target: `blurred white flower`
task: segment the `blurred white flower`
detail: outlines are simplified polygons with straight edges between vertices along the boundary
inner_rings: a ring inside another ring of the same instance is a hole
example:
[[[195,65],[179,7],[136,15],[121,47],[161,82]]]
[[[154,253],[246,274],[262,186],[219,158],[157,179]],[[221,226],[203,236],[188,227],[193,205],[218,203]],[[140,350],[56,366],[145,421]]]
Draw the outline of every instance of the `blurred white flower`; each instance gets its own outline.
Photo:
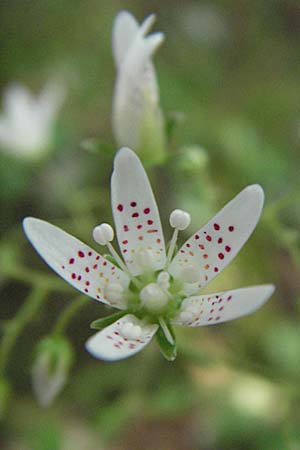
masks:
[[[38,96],[34,96],[25,86],[18,84],[13,84],[5,90],[3,98],[3,111],[0,117],[0,146],[2,150],[10,154],[24,158],[32,158],[40,156],[49,148],[53,135],[53,129],[56,118],[64,100],[65,96],[65,90],[63,85],[53,82],[47,84]]]
[[[164,128],[163,117],[159,105],[159,92],[155,73],[151,58],[154,53],[164,40],[164,33],[156,32],[146,36],[155,20],[154,14],[147,17],[140,26],[133,16],[128,11],[122,11],[117,16],[114,23],[112,37],[113,52],[117,70],[117,75],[113,103],[113,114],[112,118],[114,134],[119,146],[127,146],[137,151],[143,151],[144,159],[159,160],[162,154],[164,145]]]

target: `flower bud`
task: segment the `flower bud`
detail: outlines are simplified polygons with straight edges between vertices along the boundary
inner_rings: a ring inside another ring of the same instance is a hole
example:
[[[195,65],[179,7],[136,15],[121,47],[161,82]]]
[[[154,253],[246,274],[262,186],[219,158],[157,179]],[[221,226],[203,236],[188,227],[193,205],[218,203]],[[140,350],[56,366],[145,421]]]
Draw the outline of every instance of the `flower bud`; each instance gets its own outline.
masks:
[[[110,224],[104,223],[103,224],[96,226],[93,231],[93,237],[96,242],[101,245],[106,245],[113,240],[114,236],[114,231]]]
[[[170,218],[170,224],[172,227],[181,231],[186,229],[189,225],[191,221],[191,217],[190,214],[182,210],[178,209],[176,209],[171,213]]]
[[[49,336],[41,341],[38,346],[37,353],[32,370],[32,386],[38,402],[42,407],[46,407],[50,405],[65,385],[73,359],[73,351],[68,340],[59,336]]]

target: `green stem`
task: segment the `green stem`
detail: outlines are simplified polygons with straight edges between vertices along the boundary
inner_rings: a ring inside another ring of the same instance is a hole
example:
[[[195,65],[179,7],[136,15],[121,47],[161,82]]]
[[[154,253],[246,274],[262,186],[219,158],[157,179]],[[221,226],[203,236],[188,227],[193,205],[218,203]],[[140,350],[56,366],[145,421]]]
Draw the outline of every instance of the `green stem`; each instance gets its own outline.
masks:
[[[69,324],[72,319],[82,307],[83,307],[89,302],[89,298],[87,296],[81,295],[79,296],[73,300],[71,302],[64,310],[59,317],[54,326],[53,330],[53,334],[58,335],[59,335],[63,334],[66,328]]]
[[[36,286],[32,290],[23,304],[13,319],[9,320],[4,329],[4,333],[0,345],[0,375],[3,375],[7,365],[8,360],[14,345],[18,337],[29,322],[31,322],[39,310],[42,304],[45,300],[47,296],[47,289],[43,286]]]
[[[2,273],[5,278],[14,280],[25,283],[25,284],[34,285],[42,287],[46,290],[53,290],[67,293],[71,293],[73,290],[67,283],[63,283],[57,278],[53,277],[50,275],[45,275],[27,268],[19,266],[13,268],[5,267]]]

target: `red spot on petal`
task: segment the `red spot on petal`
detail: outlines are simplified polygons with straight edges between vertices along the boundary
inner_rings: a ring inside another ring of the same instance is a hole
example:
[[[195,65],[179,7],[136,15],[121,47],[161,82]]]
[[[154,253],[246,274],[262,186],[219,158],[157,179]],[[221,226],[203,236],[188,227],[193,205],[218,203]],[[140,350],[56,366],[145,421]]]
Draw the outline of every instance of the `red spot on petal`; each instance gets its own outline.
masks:
[[[97,255],[96,259],[97,261],[101,258],[99,257],[101,256]]]
[[[133,200],[130,204],[131,207],[136,207],[137,205],[138,204],[134,201]]]
[[[139,236],[138,238],[140,241],[143,240],[143,236]]]
[[[202,255],[204,259],[207,259],[208,258],[208,254],[204,254]]]
[[[231,247],[227,245],[225,247],[225,251],[228,252],[232,251],[231,250]]]
[[[223,242],[223,238],[222,237],[218,238],[218,242],[217,240],[218,244],[221,244]]]
[[[118,211],[122,212],[123,210],[123,205],[122,204],[118,204],[117,209]]]
[[[196,241],[197,240],[200,238],[199,235],[196,234],[195,237]]]
[[[216,223],[215,222],[213,226],[216,231],[220,230],[220,225]]]
[[[94,264],[93,267],[93,269],[97,269],[98,265],[99,264]]]
[[[149,214],[150,212],[150,208],[145,208],[144,210],[144,214]]]
[[[224,254],[223,253],[219,253],[218,255],[219,259],[223,260],[224,258]]]
[[[107,265],[107,261],[104,261],[103,264],[103,266],[106,266]]]
[[[231,294],[229,297],[228,295],[227,301],[230,301],[232,298]]]
[[[89,292],[87,288],[86,289],[85,287],[84,292],[88,293]]]
[[[212,242],[212,237],[209,235],[207,235],[206,238],[206,240],[210,242],[211,240]]]
[[[190,243],[187,243],[186,245],[189,249],[191,247]]]
[[[156,239],[156,242],[159,243],[161,242],[161,239],[157,238],[159,239]]]
[[[92,252],[90,250],[88,253],[88,256],[92,256]]]
[[[82,251],[78,251],[78,255],[80,258],[84,258],[85,256],[84,252]]]
[[[219,271],[218,267],[214,267],[214,272],[218,273],[217,272]]]
[[[90,271],[89,267],[85,267],[85,272],[89,273],[88,272]]]
[[[137,224],[137,229],[141,229],[142,227],[142,225],[140,223],[138,226]]]
[[[124,224],[123,229],[125,232],[129,231],[129,229],[128,225],[125,225]]]
[[[198,247],[202,250],[206,249],[204,248],[206,247],[202,244],[199,244]]]
[[[69,264],[74,264],[75,260],[74,258],[70,258],[69,260]]]
[[[139,213],[137,212],[136,212],[132,214],[132,218],[135,218],[139,217]]]
[[[90,284],[89,280],[88,282],[87,280],[85,283],[86,286],[89,286]]]
[[[76,274],[74,273],[72,273],[71,277],[73,278],[71,279],[76,279]]]
[[[122,241],[123,246],[124,245],[128,244],[128,240],[123,240],[125,241]]]
[[[152,225],[153,224],[153,220],[148,220],[147,223],[148,225]]]
[[[229,232],[233,232],[234,230],[234,225],[233,227],[232,225],[228,227]]]
[[[77,279],[79,282],[82,278],[82,276],[80,275],[78,275]]]

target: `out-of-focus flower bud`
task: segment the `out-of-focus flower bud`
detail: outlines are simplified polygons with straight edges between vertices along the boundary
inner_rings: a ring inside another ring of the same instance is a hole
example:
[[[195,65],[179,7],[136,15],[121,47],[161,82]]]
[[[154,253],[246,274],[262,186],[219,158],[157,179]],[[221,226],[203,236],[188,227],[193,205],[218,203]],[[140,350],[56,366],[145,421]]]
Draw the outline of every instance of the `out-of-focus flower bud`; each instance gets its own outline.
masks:
[[[155,19],[154,15],[148,16],[140,26],[133,16],[126,11],[122,11],[116,17],[113,29],[113,50],[117,71],[117,76],[114,95],[112,120],[115,137],[119,146],[128,146],[140,154],[146,164],[152,164],[162,161],[165,155],[165,126],[163,116],[159,106],[159,98],[158,87],[154,69],[151,58],[164,39],[164,34],[157,32],[147,35]]]
[[[45,338],[39,343],[36,356],[32,370],[32,386],[38,402],[43,407],[51,406],[50,405],[62,389],[66,383],[73,360],[73,351],[69,342],[66,338],[59,336],[50,336]]]

